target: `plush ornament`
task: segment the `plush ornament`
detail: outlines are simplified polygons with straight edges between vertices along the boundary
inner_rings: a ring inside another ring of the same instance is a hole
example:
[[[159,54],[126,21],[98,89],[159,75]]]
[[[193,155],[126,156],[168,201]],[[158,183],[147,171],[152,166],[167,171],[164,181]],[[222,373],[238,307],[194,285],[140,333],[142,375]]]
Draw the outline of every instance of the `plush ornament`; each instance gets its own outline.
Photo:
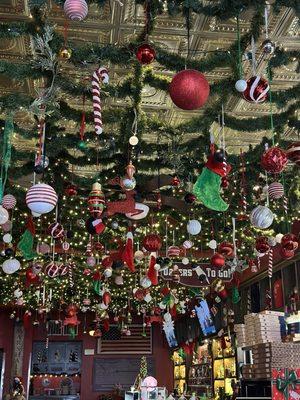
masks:
[[[145,255],[144,254],[141,250],[137,250],[134,254],[134,258],[139,261],[142,261],[140,260],[144,259]]]
[[[9,275],[14,273],[20,269],[20,263],[17,259],[11,258],[11,259],[4,261],[3,265],[2,263],[2,268],[4,273],[9,274]]]
[[[196,220],[192,219],[194,220],[189,220],[187,224],[187,232],[192,235],[198,235],[201,231],[201,227],[202,229],[200,222],[197,220]]]
[[[254,209],[253,209],[250,215],[250,221],[253,226],[260,229],[265,229],[269,228],[272,224],[273,222],[274,216],[270,209],[268,207],[264,206],[258,206]]]
[[[259,76],[254,76],[247,80],[247,87],[245,91],[243,91],[243,96],[246,101],[253,103],[260,103],[264,102],[267,98],[269,89],[270,89],[269,85],[266,79],[263,78]]]
[[[241,79],[237,81],[236,80],[235,87],[235,88],[238,92],[243,93],[247,88],[247,82],[245,80]]]
[[[8,233],[7,232],[4,236],[3,234],[3,238],[2,238],[4,243],[8,243],[7,244],[12,242],[12,235]]]
[[[88,12],[88,6],[85,0],[65,0],[64,7],[64,12],[67,18],[71,19],[73,21],[82,21],[87,16]]]
[[[270,250],[270,246],[267,237],[261,236],[256,239],[256,242],[255,247],[257,251],[261,254],[265,254]]]
[[[206,164],[198,178],[194,186],[193,191],[199,201],[201,201],[206,207],[216,211],[222,212],[227,210],[229,206],[224,201],[220,196],[221,178],[227,176],[231,169],[231,166],[227,163],[215,161],[213,155],[210,155],[208,160]]]
[[[188,204],[193,204],[196,200],[196,196],[192,193],[187,193],[184,197],[184,201]]]
[[[156,53],[154,48],[147,43],[144,43],[139,46],[136,51],[136,57],[139,62],[143,65],[147,65],[153,62],[156,56]]]
[[[268,55],[273,54],[275,50],[275,44],[269,39],[267,39],[263,41],[262,46],[263,52]]]
[[[193,243],[189,240],[185,240],[183,243],[183,248],[187,250],[188,249],[192,248],[193,247]]]
[[[65,190],[65,195],[68,197],[73,197],[77,195],[78,191],[77,186],[76,186],[72,184],[70,185],[68,185]]]
[[[273,199],[277,199],[281,198],[284,194],[284,188],[282,184],[278,182],[272,182],[268,187],[268,193],[270,198]]]
[[[52,224],[48,227],[48,232],[54,240],[55,239],[61,239],[65,234],[64,229],[60,223],[56,222]]]
[[[184,110],[194,110],[198,109],[204,105],[209,95],[210,89],[209,84],[204,75],[198,71],[186,69],[176,74],[173,78],[169,87],[170,96],[175,105],[180,108]]]
[[[33,221],[31,217],[28,217],[28,218],[25,231],[22,235],[20,240],[17,245],[17,248],[21,251],[22,255],[26,260],[30,260],[36,257],[37,253],[33,250],[34,239],[35,233],[35,227]]]
[[[151,280],[146,276],[142,277],[141,277],[140,281],[140,285],[145,289],[149,288],[152,284]]]
[[[223,255],[218,253],[216,253],[211,257],[210,262],[212,266],[218,268],[222,268],[225,264],[225,259]]]
[[[126,177],[124,178],[123,178],[121,182],[121,186],[126,190],[129,191],[134,190],[136,186],[136,182],[135,178],[130,178]]]
[[[111,294],[107,291],[106,291],[103,293],[102,300],[106,307],[107,306],[108,306],[111,301]]]
[[[5,254],[5,256],[10,257],[12,257],[14,255],[14,251],[12,247],[7,247],[9,248],[6,248],[4,252]]]
[[[287,148],[286,153],[286,154],[289,160],[294,163],[298,166],[300,166],[300,141],[296,142],[291,143]]]
[[[298,248],[299,243],[297,238],[296,235],[290,233],[284,235],[281,240],[281,246],[286,250],[292,251],[296,251]]]
[[[8,194],[4,196],[2,200],[2,205],[5,209],[9,210],[14,208],[15,207],[17,202],[15,197],[13,195],[9,194]]]
[[[113,269],[111,267],[107,267],[104,271],[103,273],[105,277],[106,278],[110,278],[112,275]]]
[[[0,225],[2,225],[6,223],[9,219],[9,214],[7,210],[1,205],[0,208]]]
[[[266,170],[268,172],[273,174],[277,174],[283,171],[287,163],[287,157],[284,151],[277,147],[273,147],[268,149],[263,153],[261,160],[261,164],[262,168]]]
[[[213,250],[215,250],[217,248],[217,244],[216,240],[212,239],[214,240],[212,240],[208,243],[208,247]]]
[[[91,217],[86,221],[85,225],[88,233],[92,234],[90,235],[95,235],[95,234],[99,235],[100,234],[104,231],[106,227],[102,221],[102,220],[98,218]]]
[[[172,186],[177,187],[181,184],[181,182],[178,176],[174,176],[172,179],[171,184]]]
[[[12,227],[12,223],[9,219],[7,222],[1,225],[1,227],[4,232],[8,232],[11,231]]]
[[[134,258],[133,247],[133,235],[131,231],[128,231],[126,237],[126,244],[122,253],[122,260],[127,266],[131,272],[135,272]]]
[[[93,183],[92,190],[89,194],[88,201],[88,209],[92,216],[96,218],[99,218],[103,212],[105,205],[105,199],[100,183],[96,182],[97,183]]]
[[[218,248],[218,252],[225,257],[232,257],[234,254],[234,248],[233,243],[226,241],[225,241],[221,243]]]
[[[26,203],[28,207],[31,211],[40,215],[48,213],[52,211],[55,207],[57,203],[58,197],[55,191],[52,187],[48,185],[43,183],[33,185],[27,192],[26,197]],[[0,222],[1,225],[1,219]]]
[[[148,234],[148,235],[144,237],[142,244],[145,249],[150,252],[155,252],[159,251],[162,246],[162,242],[160,236],[156,234]]]
[[[180,248],[177,246],[169,246],[167,250],[167,257],[179,257],[180,253]]]
[[[46,254],[50,253],[51,249],[49,245],[46,243],[41,242],[43,243],[38,243],[37,246],[36,250],[38,254]]]

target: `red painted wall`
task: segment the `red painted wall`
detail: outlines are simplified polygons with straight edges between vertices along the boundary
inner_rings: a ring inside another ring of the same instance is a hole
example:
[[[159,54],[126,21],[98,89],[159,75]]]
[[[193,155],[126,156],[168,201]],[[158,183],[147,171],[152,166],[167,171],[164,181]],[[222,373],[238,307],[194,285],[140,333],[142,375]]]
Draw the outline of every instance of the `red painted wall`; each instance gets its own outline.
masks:
[[[97,400],[102,392],[93,392],[92,389],[93,364],[94,358],[106,358],[119,357],[114,355],[106,356],[96,355],[96,339],[87,334],[83,334],[81,326],[79,334],[75,340],[82,341],[83,354],[82,359],[82,369],[80,386],[81,388],[81,400]],[[159,324],[153,324],[153,352],[152,356],[155,360],[156,376],[159,386],[166,386],[169,390],[173,390],[173,365],[171,359],[171,353],[165,340],[164,335]],[[6,353],[7,359],[5,374],[5,393],[7,392],[11,378],[10,373],[13,337],[13,322],[9,318],[9,313],[6,311],[0,311],[0,348],[4,349]],[[24,351],[23,368],[23,375],[24,385],[26,386],[30,371],[29,370],[30,360],[32,348],[32,341],[38,341],[45,340],[46,336],[46,332],[43,323],[36,327],[31,326],[26,330]],[[55,337],[50,337],[50,341],[66,341],[71,339],[67,336]],[[96,356],[84,356],[84,349],[94,349]],[[58,380],[53,380],[53,386],[58,387]],[[39,380],[37,380],[35,387],[41,387]],[[138,356],[131,356],[136,357],[141,358]],[[125,357],[131,357],[126,355]]]

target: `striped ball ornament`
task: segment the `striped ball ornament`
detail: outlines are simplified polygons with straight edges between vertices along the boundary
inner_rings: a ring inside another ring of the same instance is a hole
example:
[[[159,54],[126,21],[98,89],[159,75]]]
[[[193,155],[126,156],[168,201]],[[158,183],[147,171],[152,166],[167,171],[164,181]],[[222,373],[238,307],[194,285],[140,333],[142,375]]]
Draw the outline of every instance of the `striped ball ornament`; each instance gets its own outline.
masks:
[[[175,245],[171,246],[167,249],[167,257],[178,257],[180,254],[180,248],[177,246],[173,246]]]
[[[286,154],[289,160],[294,163],[298,166],[300,167],[300,141],[296,142],[295,142],[289,145],[286,151]]]
[[[33,213],[44,214],[51,212],[55,207],[58,201],[58,197],[54,189],[50,185],[42,183],[33,185],[27,192],[26,197],[26,203],[28,207]]]
[[[250,217],[250,221],[253,226],[260,229],[265,229],[269,228],[272,224],[273,222],[274,216],[272,212],[268,207],[264,206],[258,206],[251,212]]]
[[[88,12],[88,6],[85,0],[66,0],[64,4],[64,10],[66,17],[74,21],[81,21],[87,16]]]
[[[284,194],[284,188],[282,184],[278,182],[272,182],[268,187],[268,193],[270,198],[273,199],[277,199],[281,198]]]
[[[4,196],[2,200],[2,206],[6,209],[13,209],[16,205],[16,198],[12,195],[8,194]]]

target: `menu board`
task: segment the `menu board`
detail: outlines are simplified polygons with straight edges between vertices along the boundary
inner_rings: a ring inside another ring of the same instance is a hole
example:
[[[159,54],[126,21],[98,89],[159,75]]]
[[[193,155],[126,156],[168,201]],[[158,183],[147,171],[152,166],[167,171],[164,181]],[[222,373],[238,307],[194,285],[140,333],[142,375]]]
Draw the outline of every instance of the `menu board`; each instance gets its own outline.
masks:
[[[134,383],[140,369],[141,359],[139,358],[95,358],[93,368],[93,391],[110,391],[114,389],[119,384],[123,389],[128,390]],[[148,374],[150,376],[155,376],[155,366],[153,358],[147,358]]]

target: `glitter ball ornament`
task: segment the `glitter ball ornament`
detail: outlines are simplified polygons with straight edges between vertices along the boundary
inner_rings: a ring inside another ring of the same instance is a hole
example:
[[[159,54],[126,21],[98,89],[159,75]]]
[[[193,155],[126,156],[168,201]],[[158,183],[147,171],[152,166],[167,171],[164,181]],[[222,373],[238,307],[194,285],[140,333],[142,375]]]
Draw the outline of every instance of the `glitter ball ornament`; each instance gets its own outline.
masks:
[[[267,253],[270,249],[270,245],[267,237],[261,236],[256,239],[255,249],[261,254],[263,254]]]
[[[287,157],[284,151],[277,147],[270,147],[272,148],[266,150],[263,154],[261,160],[261,164],[262,168],[266,170],[268,172],[273,174],[277,174],[283,171],[287,163]]]
[[[95,218],[99,217],[102,213],[105,206],[105,199],[100,183],[97,182],[93,184],[92,189],[92,190],[89,195],[88,200],[88,207],[89,211]]]
[[[247,80],[247,87],[245,91],[243,91],[243,96],[246,101],[254,103],[260,103],[264,102],[267,98],[269,87],[267,80],[259,76],[254,76]]]
[[[155,49],[147,43],[144,43],[137,48],[136,53],[136,57],[139,62],[143,65],[147,65],[153,62],[155,58],[156,54]]]
[[[286,154],[287,156],[290,161],[294,163],[298,166],[300,166],[300,141],[292,143],[287,147]]]
[[[16,205],[16,199],[13,195],[9,194],[8,194],[4,196],[2,200],[2,205],[5,209],[10,210],[8,209],[13,209]]]
[[[273,199],[277,199],[281,198],[284,194],[284,188],[282,184],[278,182],[272,182],[268,187],[268,193],[270,198]]]
[[[122,180],[122,185],[124,189],[128,191],[133,190],[136,186],[136,182],[135,178],[125,178],[123,179]]]
[[[198,109],[204,105],[209,95],[210,89],[208,82],[203,74],[195,70],[191,70],[187,69],[180,72],[176,74],[173,78],[169,87],[170,96],[175,105],[180,108],[184,110],[194,110]]]
[[[211,260],[210,261],[212,266],[218,268],[222,268],[225,264],[225,259],[223,255],[219,253],[215,253],[211,258]]]
[[[188,224],[187,225],[187,232],[192,235],[196,235],[200,233],[202,227],[201,226],[200,222],[197,220],[189,220]]]
[[[235,85],[235,89],[239,92],[241,93],[244,92],[247,88],[247,82],[245,80],[241,79],[237,81],[236,81]]]
[[[260,229],[266,229],[271,226],[273,222],[274,216],[272,212],[268,207],[264,206],[258,206],[251,212],[250,217],[250,221],[253,226]]]
[[[32,212],[40,214],[45,214],[51,212],[55,207],[57,203],[58,197],[54,189],[49,185],[42,183],[33,185],[27,192],[26,197],[26,203],[28,207]]]
[[[298,247],[298,240],[296,236],[296,235],[289,233],[290,234],[286,234],[282,237],[281,244],[281,245],[285,250],[296,251]]]
[[[64,4],[64,10],[66,17],[74,21],[81,21],[87,16],[88,10],[88,6],[85,0],[66,0]]]
[[[6,243],[11,243],[12,241],[12,235],[8,233],[7,232],[4,236],[3,234],[3,242]]]
[[[135,251],[134,256],[135,259],[140,261],[141,260],[145,257],[144,253],[140,250],[136,250],[138,251]]]
[[[268,55],[273,54],[275,50],[275,45],[271,40],[267,39],[262,43],[263,52]]]
[[[59,54],[58,54],[60,59],[63,60],[69,60],[71,58],[72,54],[72,50],[69,48],[64,47],[60,49]]]
[[[160,236],[156,234],[148,234],[148,235],[144,237],[142,244],[145,249],[150,252],[154,252],[159,251],[162,246],[162,242]]]

